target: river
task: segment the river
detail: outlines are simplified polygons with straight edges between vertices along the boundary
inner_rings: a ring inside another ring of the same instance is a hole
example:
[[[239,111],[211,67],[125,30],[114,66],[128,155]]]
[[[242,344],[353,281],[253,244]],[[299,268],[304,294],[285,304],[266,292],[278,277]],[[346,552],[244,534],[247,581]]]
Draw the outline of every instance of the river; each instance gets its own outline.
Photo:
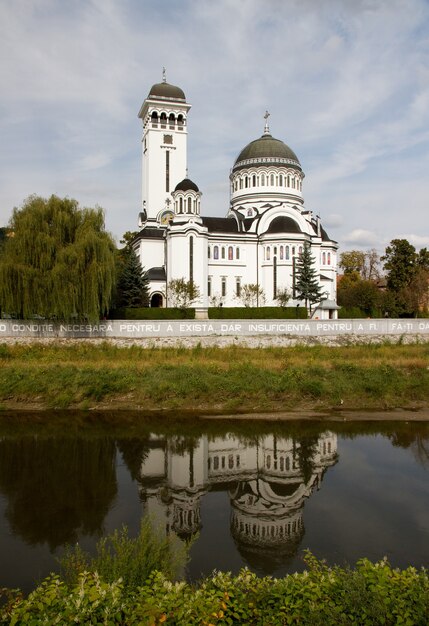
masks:
[[[3,414],[0,425],[0,585],[30,590],[34,583],[59,567],[57,559],[66,544],[80,543],[83,548],[92,551],[99,537],[126,523],[131,534],[137,533],[143,515],[148,515],[164,533],[174,532],[184,541],[194,537],[186,577],[195,580],[215,569],[237,571],[245,565],[260,574],[279,576],[304,569],[303,555],[306,549],[333,564],[353,564],[362,556],[376,561],[386,556],[394,566],[429,566],[429,422],[278,422],[184,419],[179,416],[156,417],[125,413],[104,415],[67,413],[22,415]]]

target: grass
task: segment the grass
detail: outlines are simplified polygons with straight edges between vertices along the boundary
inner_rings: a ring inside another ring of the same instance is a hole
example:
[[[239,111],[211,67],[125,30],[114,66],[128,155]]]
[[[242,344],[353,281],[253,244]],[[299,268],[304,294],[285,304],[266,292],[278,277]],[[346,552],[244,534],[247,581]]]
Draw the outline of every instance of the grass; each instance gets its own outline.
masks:
[[[258,411],[297,409],[325,409],[339,406],[356,409],[389,409],[429,405],[429,344],[348,346],[334,348],[325,346],[251,349],[234,346],[226,348],[193,348],[146,349],[139,347],[120,348],[106,342],[100,345],[79,342],[67,345],[62,344],[0,345],[0,406],[4,409],[32,405],[42,408],[84,408],[109,407],[155,409],[176,409]]]

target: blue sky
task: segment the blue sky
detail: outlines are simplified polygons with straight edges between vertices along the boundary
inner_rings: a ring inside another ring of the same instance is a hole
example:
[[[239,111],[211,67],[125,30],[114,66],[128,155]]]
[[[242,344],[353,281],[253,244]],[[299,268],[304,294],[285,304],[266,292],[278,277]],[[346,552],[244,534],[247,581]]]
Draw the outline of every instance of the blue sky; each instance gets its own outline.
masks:
[[[127,230],[136,230],[141,201],[141,128],[137,113],[152,84],[160,82],[165,65],[168,82],[182,87],[192,107],[189,117],[188,154],[189,174],[203,192],[202,214],[224,216],[228,208],[230,168],[242,147],[263,133],[265,109],[269,109],[271,134],[291,146],[299,158],[306,175],[303,190],[307,208],[319,213],[330,236],[339,242],[340,250],[377,248],[381,252],[392,238],[406,238],[418,248],[429,244],[429,1],[423,0],[71,0],[0,0],[0,225],[6,225],[13,209],[32,193],[74,197],[84,206],[101,205],[106,211],[106,226],[118,239]]]

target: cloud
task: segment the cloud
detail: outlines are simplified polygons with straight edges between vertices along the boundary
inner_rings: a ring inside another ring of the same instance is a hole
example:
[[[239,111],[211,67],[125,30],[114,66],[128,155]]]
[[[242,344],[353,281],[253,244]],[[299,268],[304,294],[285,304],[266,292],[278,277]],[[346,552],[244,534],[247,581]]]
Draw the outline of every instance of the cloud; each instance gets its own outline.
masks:
[[[411,230],[426,241],[429,188],[426,171],[429,154],[429,6],[425,0],[333,1],[279,0],[173,0],[156,3],[149,0],[77,0],[71,4],[55,0],[18,0],[0,3],[0,80],[2,84],[0,166],[0,225],[8,220],[11,209],[32,192],[61,192],[89,205],[97,202],[105,206],[108,226],[119,236],[136,223],[140,203],[141,177],[140,149],[141,124],[136,115],[152,84],[161,80],[162,67],[166,65],[168,81],[183,88],[192,106],[188,129],[188,157],[190,174],[203,192],[203,213],[224,216],[228,210],[229,172],[240,149],[263,133],[263,114],[268,108],[272,135],[287,142],[296,151],[306,173],[304,194],[309,208],[320,212],[325,226],[333,228],[341,245],[357,232],[362,241],[371,233],[382,233],[386,241]]]
[[[369,247],[378,246],[380,242],[380,238],[373,232],[367,230],[361,229],[356,229],[343,236],[343,240],[348,244],[357,245],[360,247]]]

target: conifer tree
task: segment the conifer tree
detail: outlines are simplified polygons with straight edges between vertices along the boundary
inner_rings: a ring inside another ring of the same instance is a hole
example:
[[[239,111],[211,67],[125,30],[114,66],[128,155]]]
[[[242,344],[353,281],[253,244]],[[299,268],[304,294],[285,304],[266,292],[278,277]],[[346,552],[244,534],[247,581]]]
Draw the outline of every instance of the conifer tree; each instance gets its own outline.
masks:
[[[149,297],[148,282],[144,275],[143,269],[137,256],[133,248],[128,244],[124,249],[120,251],[120,263],[121,267],[118,278],[117,287],[116,304],[117,308],[128,307],[132,308],[147,307],[149,303]]]
[[[320,301],[323,293],[318,280],[315,267],[314,266],[315,260],[311,253],[309,244],[305,241],[302,254],[297,260],[296,265],[295,290],[295,295],[296,299],[304,301],[307,309],[308,307],[311,314],[311,305]]]
[[[11,236],[6,239],[0,258],[0,303],[2,310],[22,318],[29,318],[35,314],[48,318],[55,317],[62,320],[77,319],[97,320],[108,311],[115,283],[115,244],[110,234],[105,231],[103,210],[97,207],[81,209],[76,200],[52,196],[48,199],[31,195],[19,209],[15,208],[10,223]]]

